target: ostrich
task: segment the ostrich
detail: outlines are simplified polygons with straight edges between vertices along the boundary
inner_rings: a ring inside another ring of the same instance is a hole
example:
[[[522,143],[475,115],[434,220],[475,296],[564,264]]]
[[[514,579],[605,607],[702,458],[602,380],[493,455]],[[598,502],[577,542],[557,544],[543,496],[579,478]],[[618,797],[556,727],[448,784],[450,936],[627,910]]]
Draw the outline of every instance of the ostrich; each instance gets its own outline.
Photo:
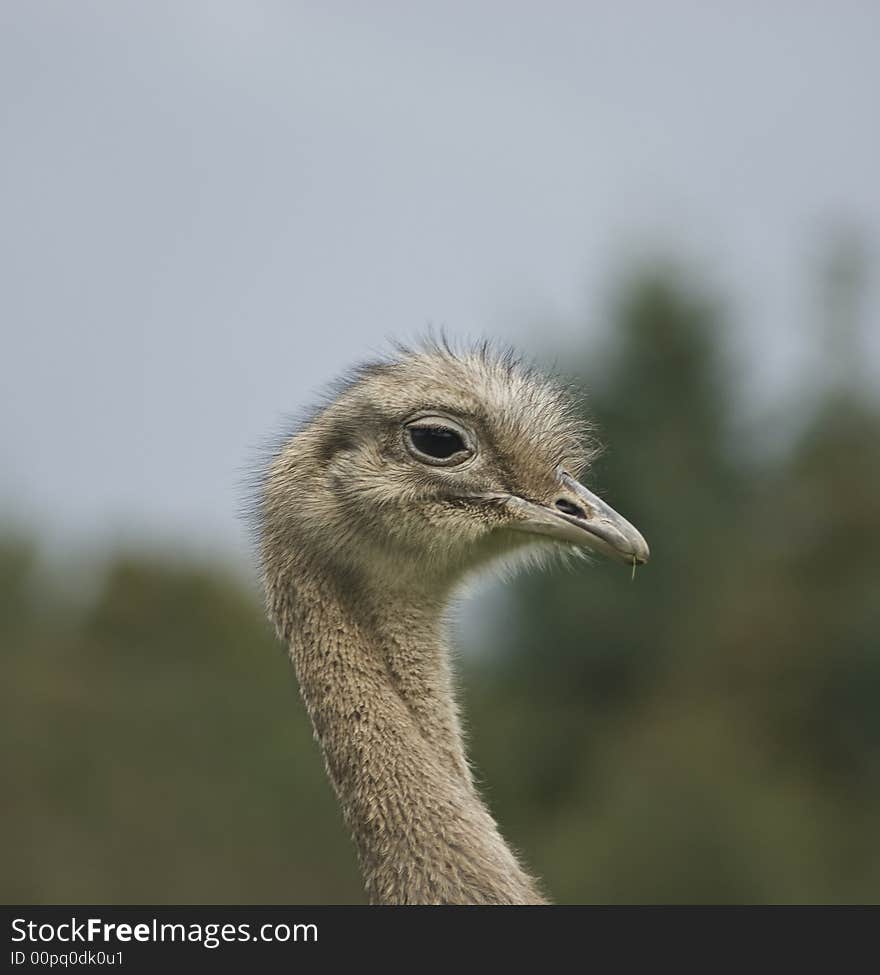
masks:
[[[258,504],[263,582],[269,615],[290,650],[300,689],[355,848],[371,904],[545,904],[543,894],[506,843],[476,789],[466,756],[445,635],[444,612],[463,580],[489,563],[552,548],[603,552],[634,566],[648,560],[648,544],[634,527],[576,480],[593,454],[587,431],[569,391],[514,358],[485,346],[457,352],[444,343],[431,342],[356,369],[333,398],[281,447],[266,470]]]

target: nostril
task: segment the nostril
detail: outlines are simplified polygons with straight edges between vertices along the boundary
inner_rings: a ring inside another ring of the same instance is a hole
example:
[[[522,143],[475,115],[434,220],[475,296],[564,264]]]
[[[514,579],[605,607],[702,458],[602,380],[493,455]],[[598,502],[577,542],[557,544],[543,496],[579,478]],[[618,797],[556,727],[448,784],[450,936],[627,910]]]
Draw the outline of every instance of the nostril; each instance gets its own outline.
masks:
[[[586,519],[587,515],[583,508],[564,498],[556,501],[555,505],[557,509],[571,516],[581,519]]]

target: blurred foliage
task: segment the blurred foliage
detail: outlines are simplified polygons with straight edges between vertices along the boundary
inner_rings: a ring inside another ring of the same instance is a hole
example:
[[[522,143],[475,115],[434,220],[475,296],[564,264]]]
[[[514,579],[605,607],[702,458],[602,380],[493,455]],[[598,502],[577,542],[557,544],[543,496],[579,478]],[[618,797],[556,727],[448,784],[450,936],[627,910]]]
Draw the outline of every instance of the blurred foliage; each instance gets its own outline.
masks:
[[[880,890],[880,412],[866,390],[848,387],[844,376],[800,397],[798,437],[760,460],[734,434],[737,405],[722,308],[673,275],[658,272],[630,281],[614,311],[612,352],[584,373],[591,412],[610,446],[590,481],[645,532],[654,557],[631,584],[628,571],[602,564],[524,576],[513,584],[492,652],[464,660],[466,709],[476,765],[505,832],[560,902],[877,902]],[[41,573],[32,543],[10,537],[0,548],[0,626],[5,672],[2,693],[5,763],[2,899],[7,902],[362,902],[363,896],[350,847],[287,664],[250,589],[223,571],[134,556],[116,559],[86,607],[75,605]]]

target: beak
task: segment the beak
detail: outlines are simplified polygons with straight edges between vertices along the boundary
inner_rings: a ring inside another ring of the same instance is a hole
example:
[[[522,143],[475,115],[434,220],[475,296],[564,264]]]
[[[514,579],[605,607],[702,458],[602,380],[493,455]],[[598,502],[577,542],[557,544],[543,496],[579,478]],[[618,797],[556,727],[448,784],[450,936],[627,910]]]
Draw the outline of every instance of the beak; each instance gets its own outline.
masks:
[[[521,531],[547,536],[556,540],[605,554],[631,565],[644,564],[649,559],[649,549],[646,541],[637,529],[601,499],[567,474],[559,471],[559,493],[550,504],[544,505],[516,497],[509,499],[520,518],[513,527]]]

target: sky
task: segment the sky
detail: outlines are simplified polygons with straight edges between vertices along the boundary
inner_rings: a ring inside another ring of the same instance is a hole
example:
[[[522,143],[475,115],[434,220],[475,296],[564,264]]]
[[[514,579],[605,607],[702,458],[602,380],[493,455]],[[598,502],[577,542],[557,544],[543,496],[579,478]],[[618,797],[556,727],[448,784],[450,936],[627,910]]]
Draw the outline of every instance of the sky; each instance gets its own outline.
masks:
[[[749,361],[745,380],[759,397],[784,387],[801,357],[816,240],[841,222],[854,224],[875,247],[880,237],[879,6],[874,2],[533,2],[355,3],[3,0],[0,11],[0,524],[36,530],[48,545],[114,545],[130,540],[240,555],[248,548],[238,512],[242,479],[268,439],[344,367],[434,323],[457,336],[498,336],[538,356],[599,341],[611,282],[635,259],[664,256],[693,268],[733,301],[736,336]],[[876,288],[868,314],[877,320]]]

